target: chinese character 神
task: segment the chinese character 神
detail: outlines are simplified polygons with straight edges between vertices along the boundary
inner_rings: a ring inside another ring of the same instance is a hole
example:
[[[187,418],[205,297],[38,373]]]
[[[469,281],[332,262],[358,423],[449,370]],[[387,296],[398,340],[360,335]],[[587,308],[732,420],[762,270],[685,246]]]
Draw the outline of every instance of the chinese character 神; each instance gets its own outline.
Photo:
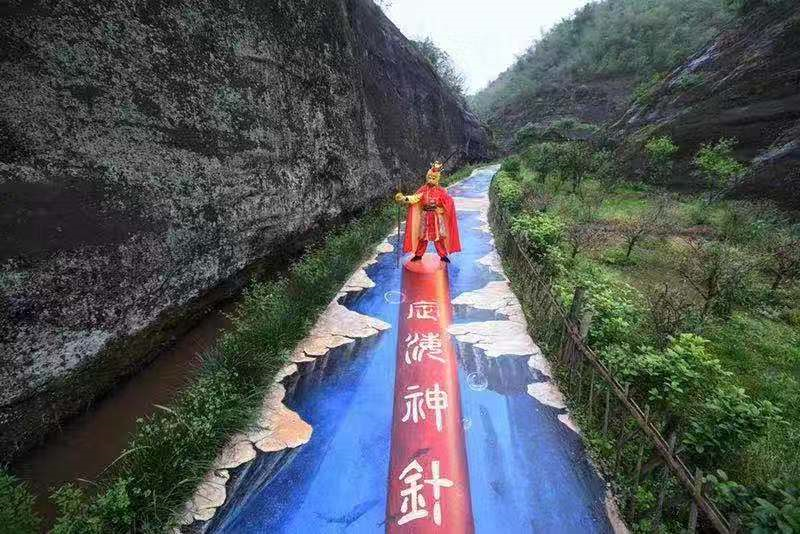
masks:
[[[406,318],[410,319],[414,318],[422,320],[429,320],[438,321],[438,305],[436,302],[428,301],[419,301],[410,304],[408,314]]]
[[[442,431],[442,412],[448,408],[448,397],[446,392],[440,389],[439,384],[435,383],[433,388],[427,389],[425,393],[425,404],[428,409],[435,411],[436,426],[438,431]]]
[[[406,412],[401,422],[406,422],[410,420],[416,423],[421,419],[425,420],[426,416],[423,408],[424,398],[424,393],[420,390],[420,386],[416,385],[413,385],[406,388],[409,393],[404,396],[406,403]]]
[[[418,483],[423,477],[423,467],[414,459],[403,471],[398,478],[408,486],[400,491],[402,499],[400,511],[403,515],[398,519],[397,524],[402,525],[415,520],[428,517],[429,513],[426,500],[422,492],[424,486]],[[432,486],[434,502],[433,509],[433,521],[437,526],[441,526],[442,515],[441,508],[441,488],[453,487],[454,482],[440,476],[440,462],[434,459],[431,463],[432,477],[423,481],[423,483]]]
[[[409,333],[405,340],[406,345],[405,358],[405,363],[410,364],[413,362],[421,362],[426,355],[430,358],[438,361],[444,363],[442,344],[439,333]]]
[[[448,397],[446,391],[440,389],[439,383],[435,383],[433,388],[429,388],[423,392],[418,385],[412,385],[405,388],[409,392],[404,397],[406,404],[406,410],[401,422],[411,421],[416,424],[421,420],[426,420],[426,415],[425,408],[434,411],[437,430],[441,432],[443,427],[442,412],[448,408]]]

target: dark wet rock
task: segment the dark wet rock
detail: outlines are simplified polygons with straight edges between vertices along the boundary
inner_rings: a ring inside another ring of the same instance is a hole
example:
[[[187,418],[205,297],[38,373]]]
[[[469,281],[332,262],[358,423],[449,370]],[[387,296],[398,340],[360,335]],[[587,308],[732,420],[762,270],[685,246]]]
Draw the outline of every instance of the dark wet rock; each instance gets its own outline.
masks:
[[[620,76],[585,82],[565,80],[557,84],[545,85],[532,94],[522,94],[514,97],[503,103],[498,110],[486,118],[488,125],[499,134],[498,141],[506,150],[512,148],[517,140],[526,142],[539,141],[554,141],[586,139],[593,130],[585,126],[602,124],[623,112],[630,101],[630,95],[637,83],[637,78],[630,76]],[[564,122],[572,122],[574,127],[563,127]]]
[[[692,172],[691,161],[701,144],[725,137],[738,139],[737,157],[752,166],[734,192],[743,195],[770,197],[791,208],[800,208],[800,55],[800,4],[789,7],[758,11],[742,19],[669,75],[644,102],[635,103],[621,118],[608,128],[609,135],[624,143],[620,151],[632,171],[642,174],[644,168],[643,145],[654,136],[669,135],[679,146],[678,161],[671,182],[675,185],[697,187],[699,179]]]
[[[77,2],[14,2],[4,5],[0,33],[0,363],[0,457],[4,460],[34,443],[61,420],[77,412],[151,358],[211,303],[234,293],[259,261],[285,254],[284,244],[301,242],[332,222],[353,214],[394,191],[396,176],[418,177],[432,158],[456,151],[452,165],[488,157],[488,140],[478,120],[439,82],[430,66],[370,0],[283,1],[224,4],[201,2],[188,7],[158,0],[126,4]]]

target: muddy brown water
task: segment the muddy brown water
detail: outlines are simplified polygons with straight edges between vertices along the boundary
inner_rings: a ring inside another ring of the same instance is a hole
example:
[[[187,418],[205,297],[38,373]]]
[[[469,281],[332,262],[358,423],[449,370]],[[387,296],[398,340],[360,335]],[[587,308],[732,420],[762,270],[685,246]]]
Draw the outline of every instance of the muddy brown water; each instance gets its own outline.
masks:
[[[11,466],[12,473],[28,483],[36,498],[36,509],[43,517],[43,530],[52,527],[56,513],[55,505],[49,500],[50,488],[56,488],[68,482],[97,479],[103,472],[122,452],[128,444],[137,420],[156,412],[155,404],[167,405],[200,366],[199,353],[213,344],[220,334],[229,324],[226,314],[232,313],[236,303],[232,301],[210,313],[176,342],[173,346],[162,353],[151,363],[108,395],[94,404],[90,410],[69,421],[42,445],[32,450]]]

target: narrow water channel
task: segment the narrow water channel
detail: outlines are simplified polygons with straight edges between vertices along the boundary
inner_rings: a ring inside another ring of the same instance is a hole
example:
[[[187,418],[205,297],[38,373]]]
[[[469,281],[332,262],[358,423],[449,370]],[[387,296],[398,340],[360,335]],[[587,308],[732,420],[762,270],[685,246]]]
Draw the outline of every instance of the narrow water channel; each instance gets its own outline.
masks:
[[[88,411],[68,421],[60,431],[49,437],[44,444],[32,450],[11,466],[11,471],[21,479],[27,481],[37,499],[36,509],[43,517],[43,529],[50,529],[55,519],[56,509],[48,497],[51,489],[80,479],[94,481],[119,456],[128,443],[138,419],[152,414],[156,409],[155,404],[167,405],[199,366],[199,353],[214,343],[220,333],[229,323],[226,314],[231,313],[237,303],[231,302],[214,310],[151,363],[92,406]]]

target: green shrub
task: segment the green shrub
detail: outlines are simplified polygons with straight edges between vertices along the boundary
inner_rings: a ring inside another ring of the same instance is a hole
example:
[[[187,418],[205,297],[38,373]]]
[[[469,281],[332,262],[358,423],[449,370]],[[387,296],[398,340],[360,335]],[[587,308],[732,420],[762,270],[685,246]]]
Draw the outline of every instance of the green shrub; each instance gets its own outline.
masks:
[[[522,154],[521,158],[526,167],[527,167],[537,174],[540,181],[544,182],[545,177],[555,172],[558,167],[558,145],[555,143],[540,143],[531,146]]]
[[[701,199],[694,199],[684,204],[683,211],[684,215],[689,224],[694,225],[708,225],[712,220],[713,213],[706,202]]]
[[[693,161],[694,164],[706,181],[709,189],[712,193],[717,193],[729,187],[733,181],[745,172],[746,167],[733,157],[733,148],[738,142],[734,139],[722,138],[715,144],[704,144],[698,152]]]
[[[711,357],[707,351],[708,341],[694,334],[682,334],[673,340],[669,347],[660,351],[648,346],[635,349],[628,345],[616,345],[602,352],[603,357],[621,380],[631,384],[633,389],[660,411],[681,414],[703,399],[708,388],[712,388],[724,378],[731,375],[723,370],[719,361]]]
[[[749,442],[758,436],[771,424],[781,424],[780,411],[769,401],[753,402],[743,389],[726,384],[712,391],[698,408],[689,423],[682,442],[690,448],[692,453],[708,463],[718,462],[723,459],[730,461],[732,455],[743,450]],[[704,376],[702,386],[709,387],[709,380]]]
[[[521,164],[519,158],[515,156],[504,159],[501,165],[501,170],[514,177],[518,177],[520,173],[521,168]]]
[[[586,289],[587,299],[584,308],[593,316],[587,340],[592,348],[601,349],[616,344],[638,344],[641,340],[639,329],[642,315],[638,292],[629,285],[613,280],[598,268],[588,268],[570,274],[569,279],[559,280],[556,286],[560,298],[567,308],[571,306],[574,288],[580,286]]]
[[[800,531],[800,488],[792,486],[784,487],[777,482],[773,482],[763,489],[749,488],[729,479],[727,474],[721,470],[717,470],[715,474],[706,477],[710,494],[716,504],[724,510],[736,512],[748,516],[746,523],[749,532],[759,534],[770,534],[775,532],[790,533]]]
[[[34,499],[26,484],[21,482],[15,477],[0,468],[0,529],[10,533],[21,534],[36,534],[39,530],[40,519],[33,509]]]
[[[650,104],[654,101],[655,95],[659,87],[665,78],[664,73],[655,73],[648,79],[640,83],[633,91],[633,101],[644,106]]]
[[[645,151],[652,162],[659,165],[664,165],[670,163],[678,150],[678,146],[673,143],[672,139],[668,136],[661,136],[663,137],[654,138],[647,142],[645,146]]]
[[[108,491],[101,493],[97,499],[93,501],[88,498],[82,490],[70,484],[64,485],[54,493],[53,498],[59,512],[59,518],[51,534],[104,534],[108,532],[129,532],[134,523],[134,515],[128,485],[131,480],[122,478],[115,481]]]
[[[753,510],[750,525],[753,534],[765,534],[777,532],[786,533],[800,532],[800,488],[792,487],[787,489],[772,488],[773,497],[769,500],[762,498],[756,498],[756,505]]]
[[[513,218],[510,225],[510,233],[517,241],[524,246],[534,259],[551,271],[557,268],[561,260],[558,248],[564,236],[564,223],[556,216],[545,213],[535,213],[519,215]]]
[[[501,207],[511,213],[514,213],[520,210],[523,200],[523,192],[522,185],[509,174],[501,171],[495,176],[492,186],[495,188],[498,201]]]
[[[696,460],[706,464],[712,464],[741,450],[771,424],[781,423],[778,409],[768,401],[753,402],[743,389],[728,384],[734,375],[723,369],[720,361],[708,352],[710,341],[693,334],[680,334],[664,351],[645,346],[633,350],[630,345],[615,345],[602,352],[603,358],[621,380],[632,385],[632,391],[649,402],[656,410],[667,415],[671,427],[685,428],[682,443]]]

